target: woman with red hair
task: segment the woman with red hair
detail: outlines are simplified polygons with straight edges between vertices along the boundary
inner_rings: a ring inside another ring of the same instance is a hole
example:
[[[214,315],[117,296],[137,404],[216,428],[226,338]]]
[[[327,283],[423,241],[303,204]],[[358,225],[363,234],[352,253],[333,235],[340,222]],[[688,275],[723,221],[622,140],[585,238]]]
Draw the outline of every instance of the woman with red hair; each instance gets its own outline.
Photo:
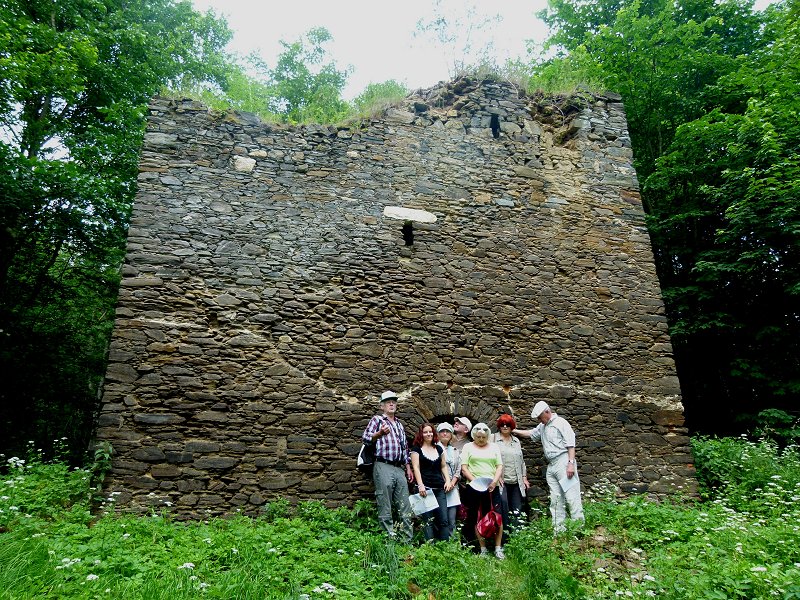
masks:
[[[509,534],[522,525],[522,516],[523,500],[530,485],[526,475],[526,467],[522,451],[522,447],[519,439],[512,435],[517,426],[515,419],[510,414],[503,414],[496,420],[497,432],[492,436],[492,440],[500,449],[504,467],[503,474],[503,482],[501,490],[502,512],[503,520],[507,525],[505,532]]]
[[[437,508],[422,515],[424,526],[424,535],[427,541],[438,540],[449,540],[450,532],[448,526],[446,493],[453,489],[442,447],[437,444],[438,438],[433,425],[429,423],[422,423],[412,443],[410,450],[412,468],[419,494],[424,497],[431,492],[437,500]]]

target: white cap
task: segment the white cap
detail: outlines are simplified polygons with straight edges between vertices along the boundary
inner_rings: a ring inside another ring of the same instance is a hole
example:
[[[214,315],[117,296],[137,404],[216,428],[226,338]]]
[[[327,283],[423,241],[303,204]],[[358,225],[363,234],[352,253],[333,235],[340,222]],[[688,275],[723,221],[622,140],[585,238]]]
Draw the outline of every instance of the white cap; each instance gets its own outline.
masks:
[[[482,422],[478,422],[471,430],[471,435],[474,439],[476,432],[484,432],[488,435],[492,432],[488,425]]]
[[[550,408],[548,404],[544,401],[538,401],[535,405],[530,416],[534,419],[538,420],[538,417],[544,412]]]
[[[438,424],[437,429],[436,429],[438,434],[439,433],[446,430],[452,433],[454,430],[452,425],[447,422],[443,422]]]
[[[466,427],[468,431],[471,431],[472,427],[472,425],[471,421],[467,418],[463,416],[459,417],[456,417],[455,421],[459,422],[460,423]]]
[[[395,400],[395,402],[398,398],[397,394],[395,392],[387,390],[382,393],[380,402],[383,402],[389,400]]]

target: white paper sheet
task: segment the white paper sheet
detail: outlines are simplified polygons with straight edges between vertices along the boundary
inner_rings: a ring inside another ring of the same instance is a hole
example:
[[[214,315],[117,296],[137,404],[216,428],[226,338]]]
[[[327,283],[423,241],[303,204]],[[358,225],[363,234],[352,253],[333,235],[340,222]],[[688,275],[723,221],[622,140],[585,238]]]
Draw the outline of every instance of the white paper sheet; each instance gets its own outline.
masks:
[[[438,508],[438,502],[431,489],[426,490],[427,495],[423,497],[419,494],[413,494],[409,496],[409,501],[412,509],[415,515],[420,515],[435,509]]]

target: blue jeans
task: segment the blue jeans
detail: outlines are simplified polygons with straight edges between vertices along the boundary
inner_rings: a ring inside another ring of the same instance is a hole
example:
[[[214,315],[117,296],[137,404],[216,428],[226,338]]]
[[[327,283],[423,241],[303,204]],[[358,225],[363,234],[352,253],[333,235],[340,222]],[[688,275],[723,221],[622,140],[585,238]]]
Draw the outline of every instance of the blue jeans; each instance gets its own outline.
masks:
[[[423,530],[426,541],[435,539],[444,541],[450,539],[450,530],[448,526],[447,501],[444,489],[439,488],[431,490],[436,499],[439,507],[422,515],[423,523]]]
[[[508,535],[519,529],[523,523],[523,497],[518,483],[505,483],[501,489],[502,513],[504,525],[504,541],[507,541]]]

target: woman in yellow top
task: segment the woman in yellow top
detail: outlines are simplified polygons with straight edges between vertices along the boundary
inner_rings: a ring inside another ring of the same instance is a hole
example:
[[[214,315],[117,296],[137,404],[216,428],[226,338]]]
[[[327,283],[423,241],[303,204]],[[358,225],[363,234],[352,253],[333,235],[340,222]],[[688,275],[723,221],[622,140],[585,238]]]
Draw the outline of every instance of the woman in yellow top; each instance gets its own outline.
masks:
[[[489,442],[490,428],[484,423],[477,423],[471,431],[473,442],[466,444],[461,451],[462,471],[463,478],[469,483],[465,489],[465,496],[462,500],[468,508],[468,516],[463,529],[465,539],[471,540],[473,535],[478,539],[481,555],[487,555],[488,551],[485,539],[478,534],[476,526],[479,512],[484,515],[493,507],[498,513],[502,513],[502,503],[499,485],[502,479],[503,469],[502,458],[498,446]],[[499,559],[505,558],[502,546],[502,537],[503,529],[502,524],[494,536],[495,556]]]

